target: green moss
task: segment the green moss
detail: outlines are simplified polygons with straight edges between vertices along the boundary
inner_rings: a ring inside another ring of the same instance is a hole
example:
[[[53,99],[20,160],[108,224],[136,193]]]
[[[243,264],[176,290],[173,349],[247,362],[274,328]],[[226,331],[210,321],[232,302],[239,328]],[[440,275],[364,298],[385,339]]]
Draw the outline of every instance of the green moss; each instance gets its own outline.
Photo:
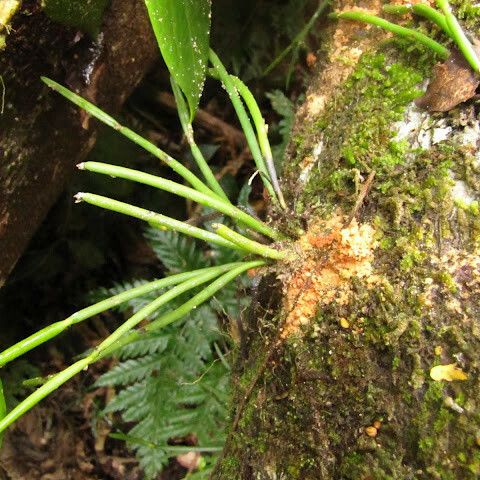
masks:
[[[419,432],[418,447],[420,457],[431,465],[428,470],[435,478],[448,479],[460,478],[473,479],[471,473],[476,473],[478,463],[472,441],[469,440],[469,436],[461,432],[466,428],[470,428],[469,424],[462,425],[462,416],[447,408],[444,403],[444,386],[442,382],[431,382],[424,396],[422,408],[416,420]],[[450,459],[445,462],[445,454],[448,450]]]
[[[217,478],[222,478],[234,480],[240,478],[241,466],[237,456],[231,455],[223,457],[221,462],[217,465],[216,473],[219,477]]]
[[[462,26],[466,27],[468,29],[478,29],[480,25],[480,7],[477,2],[470,0],[450,0],[451,4],[456,6],[457,8],[455,13],[457,17],[461,22]]]
[[[393,358],[392,365],[392,369],[395,370],[399,368],[401,361],[400,357],[396,356]]]
[[[403,271],[407,271],[411,270],[414,266],[419,264],[426,256],[420,251],[415,249],[416,250],[409,251],[404,254],[400,262],[400,269]]]
[[[434,447],[435,443],[434,439],[432,437],[428,436],[427,437],[421,438],[418,443],[418,447],[421,453],[423,454],[426,452],[429,454]]]
[[[307,186],[308,190],[321,186],[330,192],[344,190],[347,183],[352,182],[352,167],[364,169],[375,169],[378,176],[392,171],[396,166],[403,163],[408,149],[406,142],[395,141],[392,125],[395,121],[400,120],[407,105],[421,93],[417,86],[424,76],[418,69],[403,62],[389,63],[384,52],[363,56],[354,72],[345,86],[344,92],[334,103],[324,116],[316,121],[315,127],[321,131],[324,142],[328,146],[322,156],[336,157],[334,168],[328,174],[323,170],[313,174]],[[336,136],[340,124],[344,128],[344,134],[340,145]],[[359,119],[354,123],[347,121],[346,116]],[[344,124],[350,125],[346,132]]]
[[[437,272],[436,277],[440,283],[442,283],[451,293],[455,293],[458,291],[458,287],[455,280],[454,279],[450,273],[445,271],[440,271],[442,272]]]
[[[473,201],[468,203],[460,199],[455,199],[455,203],[457,207],[475,216],[479,216],[480,214],[480,209],[479,202],[477,201]]]

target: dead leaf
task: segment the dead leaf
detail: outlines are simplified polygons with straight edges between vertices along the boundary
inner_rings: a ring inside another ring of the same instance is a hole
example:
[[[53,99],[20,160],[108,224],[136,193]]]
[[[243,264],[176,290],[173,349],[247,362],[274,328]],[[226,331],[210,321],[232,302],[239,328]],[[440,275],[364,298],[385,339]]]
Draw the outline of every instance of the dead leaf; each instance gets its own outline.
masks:
[[[177,456],[176,459],[179,464],[190,471],[194,471],[198,468],[201,456],[199,452],[192,451]]]
[[[440,381],[444,380],[450,382],[454,380],[466,380],[468,377],[466,373],[454,363],[455,364],[442,365],[438,365],[431,368],[430,373],[431,378],[435,381]]]
[[[455,48],[448,59],[444,63],[435,65],[433,76],[428,86],[426,93],[415,101],[416,105],[421,108],[431,111],[444,112],[449,111],[459,104],[468,100],[476,94],[476,90],[480,83],[480,79],[479,75],[475,73],[461,52]],[[480,57],[480,50],[478,40],[474,44],[475,50]]]

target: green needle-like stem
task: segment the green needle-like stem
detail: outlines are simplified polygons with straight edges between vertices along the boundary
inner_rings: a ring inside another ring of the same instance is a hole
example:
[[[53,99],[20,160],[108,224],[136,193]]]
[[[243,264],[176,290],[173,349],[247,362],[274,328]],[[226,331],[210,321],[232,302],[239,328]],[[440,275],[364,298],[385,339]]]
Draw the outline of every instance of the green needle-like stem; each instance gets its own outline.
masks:
[[[422,16],[428,19],[433,22],[439,27],[451,38],[453,37],[447,22],[445,16],[436,10],[429,6],[424,4],[419,3],[412,5],[412,11],[417,15]]]
[[[120,348],[141,339],[144,333],[156,331],[187,315],[187,314],[212,297],[234,279],[246,271],[251,269],[255,269],[265,265],[265,260],[255,260],[257,261],[246,262],[232,269],[211,283],[200,292],[175,310],[164,315],[150,323],[140,330],[135,330],[123,336],[115,345],[108,349],[104,350],[101,356],[105,357],[110,355]]]
[[[413,13],[419,16],[421,16],[433,22],[445,32],[448,36],[452,38],[451,33],[447,24],[445,16],[441,13],[428,5],[420,3],[404,5],[398,5],[388,4],[383,6],[383,11],[387,13],[394,14],[401,14]]]
[[[186,167],[163,151],[155,145],[130,129],[122,125],[115,119],[99,108],[73,92],[54,81],[45,77],[41,77],[43,82],[75,104],[102,122],[111,127],[143,148],[147,151],[161,160],[189,183],[197,190],[213,197],[218,195],[214,192]]]
[[[280,206],[284,209],[286,209],[286,205],[280,186],[273,159],[270,143],[268,137],[268,129],[257,103],[252,93],[242,80],[235,76],[231,75],[232,82],[240,94],[248,109],[253,120],[257,133],[259,145],[265,161],[272,185],[276,193]]]
[[[385,13],[397,15],[402,15],[407,14],[411,12],[411,5],[410,5],[385,4],[387,5],[383,5],[382,9]]]
[[[230,204],[230,201],[219,183],[215,177],[211,169],[195,141],[192,125],[190,119],[190,113],[185,99],[181,90],[172,77],[171,78],[171,84],[176,102],[179,119],[186,138],[188,142],[193,156],[202,174],[210,188],[220,197]]]
[[[116,295],[80,310],[63,320],[52,324],[36,332],[0,353],[0,367],[2,367],[20,356],[55,337],[73,325],[77,324],[105,311],[116,307],[130,300],[160,289],[175,285],[209,271],[217,271],[221,274],[224,266],[227,269],[234,267],[236,264],[228,264],[223,266],[218,271],[218,267],[211,267],[194,271],[181,273],[147,283],[138,287],[133,288]]]
[[[229,216],[235,220],[241,222],[254,230],[271,238],[277,240],[281,238],[280,234],[269,226],[238,208],[223,200],[206,195],[193,189],[169,180],[133,169],[97,162],[87,162],[77,165],[80,169],[133,181],[151,186],[178,195],[214,209]]]
[[[253,128],[247,113],[236,88],[229,74],[216,54],[210,48],[209,59],[228,94],[236,112],[245,135],[254,160],[258,170],[260,173],[265,186],[274,202],[278,201],[263,157]]]
[[[186,281],[174,287],[140,310],[131,317],[102,342],[86,357],[76,362],[67,368],[52,377],[19,404],[0,420],[0,432],[2,432],[14,422],[37,404],[43,399],[81,371],[87,368],[101,357],[102,352],[114,346],[122,336],[139,323],[151,315],[162,306],[176,297],[214,278],[219,275],[218,271],[206,272],[192,279]],[[237,271],[246,264],[240,264],[240,266],[234,267],[231,271]]]
[[[201,240],[214,243],[231,249],[240,250],[238,246],[209,231],[194,226],[167,216],[106,197],[90,193],[80,192],[75,197],[77,202],[85,202],[95,206],[140,219],[147,222],[154,227],[169,230],[176,231]]]
[[[213,224],[212,227],[218,235],[234,243],[244,250],[246,250],[264,257],[277,260],[285,260],[289,255],[283,251],[279,251],[255,241],[246,238],[240,234],[222,224]]]
[[[448,49],[434,40],[418,31],[397,25],[379,17],[361,12],[355,11],[349,11],[332,14],[331,17],[347,20],[359,21],[377,26],[400,36],[415,40],[420,43],[426,46],[438,54],[441,58],[446,59],[450,53]]]
[[[480,61],[474,49],[451,10],[448,0],[436,0],[439,7],[445,16],[447,25],[452,37],[460,50],[472,68],[476,73],[480,73]]]

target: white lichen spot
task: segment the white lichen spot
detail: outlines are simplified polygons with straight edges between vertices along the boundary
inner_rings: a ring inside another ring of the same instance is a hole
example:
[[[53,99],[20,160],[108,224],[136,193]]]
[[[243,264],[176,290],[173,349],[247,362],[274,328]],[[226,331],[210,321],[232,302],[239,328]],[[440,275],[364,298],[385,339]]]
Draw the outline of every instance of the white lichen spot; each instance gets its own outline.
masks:
[[[480,135],[480,125],[476,122],[472,124],[465,127],[459,137],[460,143],[465,146],[470,146],[476,149]]]
[[[324,144],[322,139],[313,147],[312,154],[304,158],[300,165],[301,172],[299,178],[300,181],[303,185],[307,182],[309,175],[313,167],[317,162],[323,150]]]
[[[394,124],[393,128],[396,132],[395,141],[407,141],[414,148],[429,148],[431,144],[430,135],[426,135],[426,133],[429,129],[429,117],[428,113],[419,109],[415,105],[411,104],[407,109],[403,120]]]
[[[419,109],[413,104],[406,109],[404,119],[393,126],[396,131],[395,141],[407,141],[411,148],[420,148],[426,150],[437,144],[447,140],[451,135],[453,131],[452,127],[448,125],[446,119],[433,120],[428,112]]]
[[[453,200],[457,203],[461,205],[469,206],[477,200],[474,195],[470,190],[468,186],[464,181],[460,180],[455,180],[451,192]]]
[[[315,117],[319,115],[324,108],[327,100],[325,96],[316,94],[312,94],[307,96],[307,108],[308,116]]]
[[[434,128],[432,131],[432,144],[435,145],[439,143],[448,139],[452,131],[452,127],[446,126],[447,127],[442,127]]]
[[[323,150],[324,144],[323,140],[320,140],[314,147],[312,152],[315,160],[317,161],[319,158]]]

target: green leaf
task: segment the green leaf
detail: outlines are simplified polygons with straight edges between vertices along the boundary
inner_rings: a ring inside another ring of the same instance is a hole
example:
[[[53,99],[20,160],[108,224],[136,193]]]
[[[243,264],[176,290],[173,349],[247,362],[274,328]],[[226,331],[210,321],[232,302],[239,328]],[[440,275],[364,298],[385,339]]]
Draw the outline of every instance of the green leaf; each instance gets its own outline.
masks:
[[[194,270],[208,266],[207,262],[202,251],[193,239],[184,235],[180,235],[176,232],[163,231],[153,228],[146,230],[145,236],[156,255],[168,270],[172,273]]]
[[[163,57],[171,74],[175,81],[179,85],[187,100],[190,111],[190,121],[194,116],[198,105],[205,81],[208,56],[211,12],[211,0],[145,0],[152,26]]]
[[[94,38],[98,35],[100,28],[104,11],[110,0],[45,0],[44,5],[45,13],[54,20],[65,25],[76,28],[85,32]]]
[[[281,165],[282,165],[285,152],[293,126],[295,109],[293,103],[284,93],[279,90],[275,90],[265,95],[270,99],[272,107],[276,113],[283,117],[280,121],[277,126],[272,129],[277,131],[281,138],[281,142],[272,148],[273,157],[275,158],[277,168],[280,169]]]
[[[4,418],[6,415],[6,404],[4,395],[3,391],[3,387],[0,379],[0,420]],[[1,433],[0,436],[0,448],[1,448],[3,440],[3,433]]]

